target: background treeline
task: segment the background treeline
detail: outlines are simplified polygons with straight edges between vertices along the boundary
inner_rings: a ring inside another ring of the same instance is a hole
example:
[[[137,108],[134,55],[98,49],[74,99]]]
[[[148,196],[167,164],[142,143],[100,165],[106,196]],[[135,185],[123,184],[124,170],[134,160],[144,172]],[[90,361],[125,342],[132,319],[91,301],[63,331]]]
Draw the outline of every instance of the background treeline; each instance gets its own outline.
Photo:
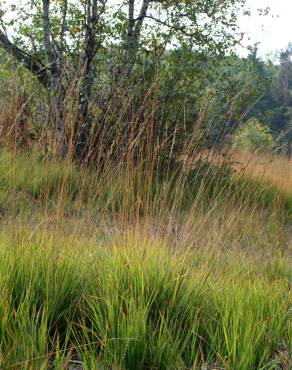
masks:
[[[281,51],[274,62],[268,61],[264,61],[259,58],[257,46],[256,45],[247,60],[250,62],[255,78],[255,84],[262,84],[262,92],[257,101],[248,114],[248,118],[256,118],[256,124],[262,124],[262,132],[272,134],[273,145],[266,134],[266,143],[270,142],[270,147],[279,152],[284,153],[290,156],[292,152],[292,123],[291,119],[292,97],[291,93],[292,73],[292,45],[290,44],[286,49]]]

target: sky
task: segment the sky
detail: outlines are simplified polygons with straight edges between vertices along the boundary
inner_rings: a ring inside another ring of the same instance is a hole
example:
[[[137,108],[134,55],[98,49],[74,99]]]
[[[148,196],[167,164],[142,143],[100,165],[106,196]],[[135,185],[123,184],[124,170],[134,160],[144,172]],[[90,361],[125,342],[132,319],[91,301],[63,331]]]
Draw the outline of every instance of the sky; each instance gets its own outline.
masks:
[[[255,14],[250,17],[243,17],[240,21],[240,25],[243,31],[247,33],[250,39],[249,42],[252,43],[260,42],[259,49],[261,55],[264,56],[271,53],[275,53],[277,50],[285,48],[292,40],[292,0],[247,0],[247,3],[250,8],[254,10],[261,8],[270,7],[271,11],[270,15],[263,17]]]

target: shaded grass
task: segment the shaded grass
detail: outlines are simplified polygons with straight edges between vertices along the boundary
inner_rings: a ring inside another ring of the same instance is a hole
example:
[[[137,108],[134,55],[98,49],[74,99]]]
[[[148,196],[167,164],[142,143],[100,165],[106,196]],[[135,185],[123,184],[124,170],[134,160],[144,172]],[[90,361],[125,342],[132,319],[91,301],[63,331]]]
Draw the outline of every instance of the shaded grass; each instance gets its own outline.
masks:
[[[138,215],[153,214],[162,209],[166,209],[170,212],[183,210],[188,212],[195,204],[208,209],[211,200],[224,203],[227,196],[230,203],[266,209],[270,212],[276,212],[290,223],[292,219],[292,192],[285,191],[259,177],[251,176],[244,172],[235,172],[226,164],[218,164],[199,161],[191,171],[175,171],[171,174],[166,174],[162,177],[155,174],[151,168],[147,173],[143,165],[136,168],[110,168],[105,172],[78,167],[66,161],[58,162],[40,157],[37,153],[13,153],[1,149],[0,154],[0,214],[32,214],[39,210],[42,214],[45,209],[49,212],[58,210],[68,215],[75,215],[84,214],[84,210],[89,210],[96,215],[103,213],[131,215],[134,208]]]

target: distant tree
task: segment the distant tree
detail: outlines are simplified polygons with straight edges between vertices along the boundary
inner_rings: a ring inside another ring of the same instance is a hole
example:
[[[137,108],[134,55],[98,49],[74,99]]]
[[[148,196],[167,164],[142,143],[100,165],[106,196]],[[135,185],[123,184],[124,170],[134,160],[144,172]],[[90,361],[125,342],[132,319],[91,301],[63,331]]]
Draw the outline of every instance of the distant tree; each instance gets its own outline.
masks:
[[[254,94],[254,103],[251,107],[246,116],[246,121],[255,116],[259,121],[264,122],[269,128],[274,137],[277,146],[279,151],[292,155],[292,134],[291,130],[292,116],[292,44],[280,53],[279,60],[279,64],[268,61],[263,61],[258,55],[258,48],[256,44],[251,50],[251,52],[245,61],[247,68],[247,74],[244,79],[252,81],[250,87]]]
[[[270,124],[273,130],[278,134],[278,138],[280,149],[290,155],[292,154],[292,44],[290,44],[287,49],[281,52],[280,57],[280,63],[276,77],[275,77],[271,92],[274,102],[274,107],[273,114],[270,121]]]

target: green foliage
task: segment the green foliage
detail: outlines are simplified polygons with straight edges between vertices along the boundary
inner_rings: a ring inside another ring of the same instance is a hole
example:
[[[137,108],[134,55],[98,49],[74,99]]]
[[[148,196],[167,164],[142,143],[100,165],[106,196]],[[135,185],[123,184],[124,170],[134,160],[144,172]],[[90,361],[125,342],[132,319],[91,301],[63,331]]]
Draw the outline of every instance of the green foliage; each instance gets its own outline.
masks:
[[[207,49],[220,53],[224,53],[226,49],[232,49],[238,42],[240,38],[240,32],[237,22],[238,16],[246,10],[246,0],[226,0],[219,3],[208,0],[197,2],[187,0],[180,2],[175,1],[167,2],[149,2],[149,12],[143,20],[143,25],[147,31],[141,34],[141,49],[147,49],[153,52],[158,49],[163,48],[165,43],[171,44],[173,42],[195,44],[198,49]],[[44,48],[42,42],[42,0],[35,0],[31,3],[7,5],[3,7],[3,24],[18,31],[15,39],[20,43],[25,43],[26,50],[33,50],[38,53],[38,57],[44,57]],[[97,12],[99,19],[95,30],[98,35],[98,40],[105,47],[111,45],[117,47],[124,47],[127,36],[128,9],[129,3],[128,1],[123,4],[103,4],[97,3]],[[73,53],[78,53],[82,47],[82,36],[84,32],[85,17],[83,4],[70,0],[67,3],[67,14],[65,18],[65,31],[67,42],[67,47]],[[51,1],[50,21],[55,42],[59,45],[63,21],[64,1]],[[135,9],[138,14],[141,7],[141,2],[135,4]],[[159,14],[160,18],[155,18],[151,13]],[[9,10],[10,16],[6,19],[5,14]],[[192,29],[197,30],[192,33]]]
[[[250,103],[251,89],[243,88],[246,81],[236,78],[241,67],[241,60],[232,53],[241,36],[237,22],[239,15],[246,10],[246,0],[228,0],[217,2],[207,0],[197,1],[165,2],[144,1],[149,5],[148,12],[140,19],[135,17],[134,24],[136,40],[129,45],[135,45],[134,50],[129,51],[128,28],[129,24],[128,13],[130,2],[126,1],[122,5],[97,2],[97,11],[95,31],[97,37],[94,57],[90,61],[92,70],[85,83],[93,85],[92,100],[95,112],[108,112],[108,117],[93,117],[93,121],[104,120],[109,128],[106,134],[105,142],[110,143],[114,141],[111,130],[115,133],[121,130],[117,121],[121,120],[124,132],[128,126],[131,132],[131,122],[151,116],[156,123],[154,141],[165,141],[165,137],[175,135],[176,141],[173,147],[174,152],[179,154],[187,139],[194,132],[198,133],[204,144],[212,145],[221,144],[239,122],[242,110]],[[69,98],[79,104],[75,86],[80,86],[82,90],[80,67],[80,59],[84,47],[85,17],[84,5],[72,0],[50,2],[50,25],[54,47],[59,54],[58,61],[61,92],[74,90],[74,96]],[[8,18],[4,16],[3,25],[8,29],[13,29],[11,39],[36,61],[40,61],[41,66],[46,66],[48,62],[43,43],[42,10],[42,0],[35,0],[31,4],[25,3],[6,7],[10,13]],[[233,99],[241,88],[240,105]],[[135,14],[139,12],[142,1],[135,3]],[[67,115],[66,107],[61,104],[62,117]],[[154,85],[153,101],[147,100]],[[41,99],[35,87],[39,100],[32,105],[37,108]],[[173,144],[169,141],[166,151]],[[68,101],[60,96],[60,101]],[[127,108],[130,101],[131,109]]]
[[[274,144],[273,138],[268,129],[265,125],[260,123],[256,118],[253,118],[248,121],[239,131],[234,139],[233,147],[237,149],[250,151],[256,153],[267,153],[272,151]]]
[[[292,62],[291,58],[292,52],[292,48],[289,44],[286,49],[281,51],[279,58],[279,63],[268,61],[262,61],[257,54],[257,47],[254,48],[248,58],[253,69],[254,83],[262,85],[264,87],[261,91],[261,98],[252,108],[248,113],[248,117],[255,117],[266,124],[269,128],[277,145],[278,151],[291,156],[292,146],[291,124],[292,120],[292,102],[291,98],[292,84]]]

